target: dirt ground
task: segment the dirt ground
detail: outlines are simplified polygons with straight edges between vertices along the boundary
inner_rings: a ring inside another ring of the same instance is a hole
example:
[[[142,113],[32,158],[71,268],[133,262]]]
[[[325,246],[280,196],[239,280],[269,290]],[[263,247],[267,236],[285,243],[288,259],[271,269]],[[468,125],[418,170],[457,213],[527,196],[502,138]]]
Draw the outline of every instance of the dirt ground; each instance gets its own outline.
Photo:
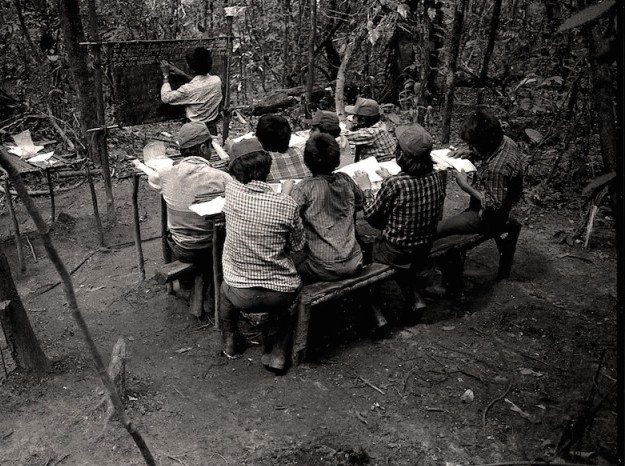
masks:
[[[232,361],[219,356],[218,334],[211,327],[201,326],[187,313],[187,305],[150,279],[161,262],[159,235],[158,195],[143,183],[140,195],[147,279],[140,282],[133,245],[129,179],[116,180],[114,185],[119,224],[107,231],[108,250],[99,249],[87,186],[59,195],[57,212],[64,213],[54,225],[54,240],[70,270],[88,258],[72,275],[80,306],[106,360],[120,335],[127,341],[127,411],[161,465],[433,465],[478,464],[551,458],[568,418],[578,412],[595,381],[602,395],[615,388],[615,257],[612,222],[603,211],[589,251],[559,242],[557,232],[574,230],[580,214],[572,202],[547,210],[522,205],[516,215],[524,222],[511,279],[494,282],[498,255],[493,241],[470,252],[465,269],[466,291],[460,299],[433,299],[422,322],[409,328],[394,322],[388,339],[372,339],[365,305],[357,296],[314,310],[308,361],[279,378],[260,365],[260,347],[251,345],[240,360]],[[55,371],[39,379],[13,371],[6,380],[0,371],[0,465],[142,465],[142,457],[123,428],[116,422],[104,423],[103,392],[81,337],[67,309],[61,286],[45,291],[58,280],[20,203],[17,212],[39,258],[36,264],[27,246],[27,273],[16,283],[37,335]],[[575,449],[587,453],[615,454],[616,411],[612,392],[596,416],[591,429]],[[10,220],[3,205],[0,215],[5,252],[15,267],[15,251],[9,232]],[[450,184],[446,206],[447,214],[463,207],[467,198]],[[387,297],[389,313],[402,305],[391,282],[377,289]],[[40,197],[37,204],[49,216],[48,200]],[[471,403],[460,400],[468,389],[475,395]]]

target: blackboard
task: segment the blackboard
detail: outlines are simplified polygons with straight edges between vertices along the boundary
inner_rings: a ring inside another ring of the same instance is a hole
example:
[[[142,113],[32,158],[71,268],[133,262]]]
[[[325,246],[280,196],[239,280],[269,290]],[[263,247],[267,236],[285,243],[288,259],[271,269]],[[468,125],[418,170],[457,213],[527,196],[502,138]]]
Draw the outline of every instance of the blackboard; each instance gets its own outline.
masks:
[[[163,104],[160,98],[160,89],[163,82],[159,64],[161,60],[166,60],[187,73],[191,74],[186,63],[185,56],[188,49],[196,47],[205,47],[212,52],[213,62],[212,74],[217,75],[224,79],[226,67],[226,38],[215,38],[211,39],[149,41],[107,42],[105,47],[108,63],[109,74],[111,81],[116,123],[122,126],[128,126],[175,119],[182,119],[184,115],[184,106],[175,106]],[[177,88],[185,82],[185,78],[170,74],[170,82],[173,89]]]

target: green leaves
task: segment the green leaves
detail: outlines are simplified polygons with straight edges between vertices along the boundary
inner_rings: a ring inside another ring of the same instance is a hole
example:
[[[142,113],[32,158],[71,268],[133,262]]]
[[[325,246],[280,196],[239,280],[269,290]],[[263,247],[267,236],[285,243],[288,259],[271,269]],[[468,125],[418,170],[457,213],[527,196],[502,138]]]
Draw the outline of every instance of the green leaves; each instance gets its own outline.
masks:
[[[616,4],[616,0],[604,0],[604,1],[586,8],[580,11],[569,18],[559,27],[558,32],[562,32],[574,28],[581,26],[598,18],[607,12]]]

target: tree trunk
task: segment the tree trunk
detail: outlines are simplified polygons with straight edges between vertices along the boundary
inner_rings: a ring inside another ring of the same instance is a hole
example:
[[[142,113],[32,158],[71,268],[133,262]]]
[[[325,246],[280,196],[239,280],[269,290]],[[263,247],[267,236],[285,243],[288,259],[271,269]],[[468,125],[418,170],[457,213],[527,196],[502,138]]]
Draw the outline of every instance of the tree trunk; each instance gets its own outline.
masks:
[[[291,7],[290,0],[283,0],[282,5],[283,24],[284,28],[283,39],[283,85],[288,88],[289,82],[290,69],[288,65],[290,61],[289,58],[289,23],[291,18],[290,11]]]
[[[11,302],[4,311],[0,310],[0,321],[5,333],[10,353],[18,368],[32,373],[41,374],[49,368],[49,361],[41,348],[30,322],[14,283],[6,256],[0,246],[0,302],[7,301]]]
[[[70,67],[77,87],[80,112],[80,122],[84,147],[92,148],[89,155],[92,161],[99,163],[101,159],[96,147],[88,144],[88,134],[86,130],[97,126],[96,112],[94,107],[95,95],[91,75],[88,69],[86,51],[78,44],[85,41],[84,32],[80,14],[79,0],[59,0],[59,12],[63,33],[65,49]]]
[[[34,44],[24,20],[22,8],[20,0],[14,0],[14,3],[18,17],[18,20],[24,36],[32,52],[33,56],[36,60],[40,60],[41,56],[40,50]]]
[[[439,96],[440,92],[440,88],[438,80],[439,74],[439,68],[441,64],[441,51],[445,44],[445,37],[442,31],[444,30],[444,13],[442,7],[444,2],[429,0],[424,1],[424,20],[427,24],[427,35],[423,35],[428,38],[422,45],[425,49],[427,57],[427,61],[425,73],[425,81],[422,86],[423,92],[421,101],[426,105],[431,105],[435,96]],[[434,13],[430,22],[429,10]]]
[[[103,170],[105,191],[107,204],[107,218],[109,222],[114,222],[116,217],[112,186],[111,174],[109,164],[106,130],[100,130],[93,133],[91,141],[96,148],[100,158],[100,164]],[[106,128],[102,75],[101,48],[99,44],[92,47],[94,58],[94,80],[96,111],[96,119],[98,128]],[[99,42],[100,38],[97,25],[98,23],[95,0],[88,0],[88,25],[90,40],[94,42]]]
[[[350,41],[345,48],[345,50],[343,58],[337,74],[335,97],[335,105],[336,111],[341,121],[345,121],[345,110],[344,95],[345,81],[347,69],[353,53],[359,46],[363,39],[363,35],[359,34]]]
[[[491,17],[488,40],[484,54],[482,65],[480,70],[478,86],[480,89],[478,92],[477,103],[481,105],[482,99],[483,89],[486,85],[488,73],[488,68],[494,48],[500,17],[502,2],[502,0],[495,0],[493,8],[493,12]]]
[[[306,113],[309,118],[311,109],[309,107],[312,101],[312,93],[314,85],[315,75],[314,77],[315,64],[314,64],[317,21],[317,0],[311,0],[310,3],[311,12],[310,19],[310,32],[308,46],[308,70],[306,92]]]
[[[450,138],[451,122],[453,107],[455,80],[455,75],[457,68],[457,63],[464,20],[464,13],[468,0],[457,0],[456,5],[453,22],[451,35],[448,49],[447,74],[443,113],[441,141],[443,144],[447,144]]]

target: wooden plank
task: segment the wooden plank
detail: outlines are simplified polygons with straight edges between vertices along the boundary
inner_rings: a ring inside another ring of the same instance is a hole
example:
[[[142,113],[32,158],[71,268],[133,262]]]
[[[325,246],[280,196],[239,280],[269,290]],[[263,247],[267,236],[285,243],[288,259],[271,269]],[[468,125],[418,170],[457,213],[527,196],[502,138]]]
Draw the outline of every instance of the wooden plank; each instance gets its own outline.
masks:
[[[161,285],[171,282],[183,276],[194,272],[195,268],[193,264],[180,262],[178,261],[174,261],[163,265],[160,269],[156,271],[154,278],[157,283]]]

